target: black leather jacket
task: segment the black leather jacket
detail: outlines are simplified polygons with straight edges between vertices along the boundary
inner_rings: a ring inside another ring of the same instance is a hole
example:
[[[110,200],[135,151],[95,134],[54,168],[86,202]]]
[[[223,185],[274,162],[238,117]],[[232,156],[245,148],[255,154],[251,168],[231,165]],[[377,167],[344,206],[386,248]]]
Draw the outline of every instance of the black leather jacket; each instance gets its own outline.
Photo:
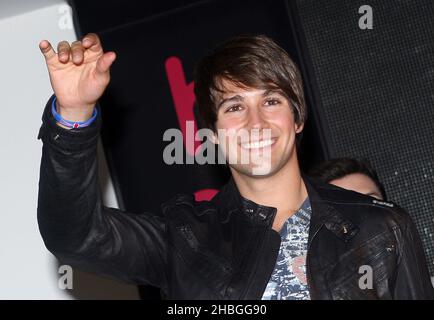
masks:
[[[50,112],[51,98],[45,110],[39,136],[43,142],[39,187],[38,216],[40,231],[47,248],[63,262],[77,268],[136,284],[149,284],[160,287],[168,299],[261,299],[274,267],[280,243],[280,236],[271,228],[276,209],[259,205],[241,197],[232,179],[210,202],[196,202],[191,195],[179,195],[162,205],[162,213],[132,214],[103,206],[98,189],[96,153],[100,119],[90,127],[69,131],[57,126]],[[304,177],[312,207],[307,259],[307,278],[311,299],[420,299],[433,298],[433,292],[419,236],[408,214],[396,205],[377,201],[370,197],[317,182]],[[373,289],[361,289],[359,268],[364,265],[372,266],[373,273]]]

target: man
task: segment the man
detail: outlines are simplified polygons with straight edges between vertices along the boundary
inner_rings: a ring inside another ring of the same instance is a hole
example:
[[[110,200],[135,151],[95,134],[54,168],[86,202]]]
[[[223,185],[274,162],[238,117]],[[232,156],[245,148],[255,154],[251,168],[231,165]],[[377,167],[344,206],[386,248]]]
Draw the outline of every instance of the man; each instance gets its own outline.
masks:
[[[309,172],[309,176],[345,189],[354,191],[368,195],[381,200],[386,200],[386,193],[383,185],[380,181],[376,172],[368,160],[359,160],[345,157],[343,158],[330,159],[312,168]]]
[[[100,41],[95,34],[88,34],[81,40],[71,44],[60,42],[57,55],[47,40],[39,45],[45,57],[56,99],[50,99],[44,113],[40,136],[44,144],[41,165],[38,211],[40,230],[47,248],[62,261],[75,267],[136,284],[148,284],[160,287],[166,297],[172,299],[422,299],[433,297],[423,252],[418,235],[408,215],[396,205],[385,203],[374,203],[370,197],[312,181],[300,174],[295,144],[296,136],[302,131],[306,113],[300,73],[286,52],[266,36],[239,37],[230,40],[200,62],[195,71],[195,93],[205,124],[216,132],[224,132],[212,136],[214,143],[222,144],[233,178],[210,202],[196,202],[191,195],[179,195],[162,205],[162,214],[152,213],[132,214],[103,206],[98,190],[96,148],[100,124],[99,110],[93,108],[109,82],[109,69],[115,58],[114,52],[103,53]],[[368,266],[372,272],[371,282],[361,286],[359,269]],[[240,143],[238,133],[243,131],[256,133]],[[255,161],[240,162],[238,156],[246,155]]]

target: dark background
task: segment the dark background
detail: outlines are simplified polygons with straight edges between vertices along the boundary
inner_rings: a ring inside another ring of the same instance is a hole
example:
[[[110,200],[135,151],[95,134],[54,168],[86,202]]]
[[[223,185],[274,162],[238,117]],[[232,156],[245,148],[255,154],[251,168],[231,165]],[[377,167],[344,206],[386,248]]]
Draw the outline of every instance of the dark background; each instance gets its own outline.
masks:
[[[164,163],[162,157],[163,151],[168,143],[162,140],[163,134],[167,129],[179,127],[174,107],[174,103],[165,69],[165,63],[168,58],[175,56],[181,60],[185,74],[187,83],[191,82],[191,76],[195,62],[217,45],[230,37],[243,33],[254,34],[263,33],[269,35],[277,41],[295,57],[297,56],[286,7],[284,2],[252,1],[247,7],[245,2],[217,1],[205,1],[193,2],[189,5],[175,8],[180,2],[174,1],[171,9],[161,3],[154,6],[137,1],[131,1],[128,6],[119,8],[121,12],[111,16],[110,12],[115,11],[117,1],[111,1],[107,14],[104,18],[92,19],[92,13],[98,10],[97,2],[76,1],[77,15],[80,19],[82,33],[93,31],[99,34],[106,50],[115,50],[119,57],[113,66],[111,84],[101,103],[107,111],[103,113],[104,126],[103,133],[103,140],[111,171],[116,181],[121,206],[132,211],[159,210],[160,204],[176,193],[185,192],[191,193],[204,188],[218,189],[227,180],[228,172],[223,166],[207,165],[195,165],[169,166]],[[317,159],[322,160],[324,156],[320,144],[314,148],[304,148],[301,153],[314,153],[301,162],[306,166]],[[317,134],[310,121],[304,133],[305,137]],[[305,142],[304,146],[314,145]]]
[[[192,72],[195,62],[217,45],[231,37],[243,33],[269,35],[285,48],[300,67],[304,80],[309,112],[299,156],[303,171],[326,159],[339,156],[364,157],[372,162],[385,186],[390,200],[397,202],[408,210],[415,221],[423,240],[431,273],[434,274],[434,144],[433,77],[434,2],[427,0],[409,1],[372,0],[369,4],[374,10],[374,30],[361,30],[358,23],[360,16],[357,9],[366,3],[357,0],[237,1],[92,1],[76,0],[71,2],[81,35],[93,31],[100,35],[105,49],[115,51],[118,57],[112,68],[112,78],[109,88],[100,102],[103,109],[103,144],[121,208],[132,212],[159,211],[161,203],[178,193],[194,193],[202,189],[219,189],[228,177],[228,171],[224,166],[210,165],[166,165],[163,161],[163,151],[168,143],[161,140],[166,129],[179,127],[165,65],[168,58],[175,57],[181,61],[186,84],[192,82]],[[142,287],[142,297],[147,298],[156,297],[156,291]]]

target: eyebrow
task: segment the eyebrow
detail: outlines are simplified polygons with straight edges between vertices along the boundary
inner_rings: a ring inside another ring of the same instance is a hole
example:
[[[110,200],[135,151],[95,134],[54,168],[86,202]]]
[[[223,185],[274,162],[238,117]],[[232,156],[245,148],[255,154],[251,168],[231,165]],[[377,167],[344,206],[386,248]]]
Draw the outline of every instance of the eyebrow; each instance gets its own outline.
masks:
[[[224,103],[232,101],[243,101],[244,99],[243,97],[239,95],[234,95],[236,96],[233,96],[229,98],[224,99],[221,101],[220,102],[217,107],[217,110],[220,109],[220,108]]]
[[[241,95],[237,95],[221,100],[217,106],[217,110],[219,110],[220,107],[227,102],[234,101],[242,101],[245,99]],[[277,89],[268,89],[262,93],[262,96],[265,97],[273,93],[275,93],[285,96],[282,91],[283,90]]]

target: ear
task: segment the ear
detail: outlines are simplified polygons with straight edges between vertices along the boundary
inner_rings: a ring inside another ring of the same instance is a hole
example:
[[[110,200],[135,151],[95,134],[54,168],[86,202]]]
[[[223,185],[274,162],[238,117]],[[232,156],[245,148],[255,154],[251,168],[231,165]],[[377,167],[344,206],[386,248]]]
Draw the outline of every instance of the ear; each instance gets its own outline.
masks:
[[[295,131],[296,133],[300,133],[303,129],[304,127],[304,123],[299,124],[295,123]]]

